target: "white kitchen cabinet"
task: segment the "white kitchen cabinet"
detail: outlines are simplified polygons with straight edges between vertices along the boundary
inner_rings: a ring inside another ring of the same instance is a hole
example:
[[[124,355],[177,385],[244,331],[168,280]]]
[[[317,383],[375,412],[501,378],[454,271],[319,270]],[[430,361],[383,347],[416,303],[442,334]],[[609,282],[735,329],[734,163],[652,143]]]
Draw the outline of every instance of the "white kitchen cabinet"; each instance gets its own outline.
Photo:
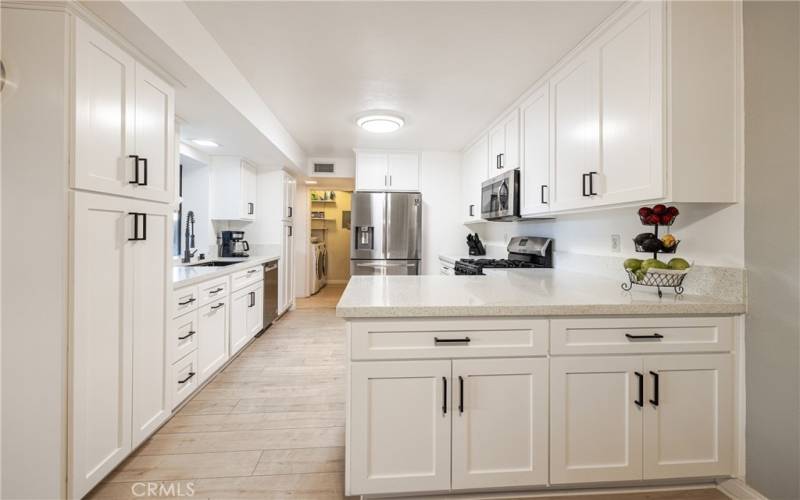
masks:
[[[453,360],[452,473],[452,489],[464,489],[545,485],[548,478],[548,405],[547,360],[543,358],[503,358],[495,359]]]
[[[635,402],[643,403],[638,391],[644,382],[641,357],[606,357],[596,358],[552,358],[550,364],[550,482],[556,484],[635,480],[642,478],[642,407]]]
[[[364,362],[351,365],[350,434],[349,450],[350,460],[349,478],[351,494],[386,493],[420,491],[444,491],[450,489],[450,433],[452,406],[451,362],[447,360]]]
[[[294,210],[296,187],[296,180],[291,176],[284,173],[283,178],[284,191],[283,214],[283,221],[293,221],[294,215]]]
[[[70,371],[70,494],[75,497],[82,497],[168,416],[168,401],[165,393],[166,345],[165,335],[168,273],[172,270],[169,255],[171,212],[168,205],[88,193],[72,193],[71,200],[74,217],[72,285],[73,315],[69,350],[71,354]]]
[[[521,106],[522,138],[520,178],[521,192],[521,206],[520,211],[522,216],[528,216],[547,212],[549,208],[550,140],[550,109],[549,86],[546,82],[532,94]]]
[[[356,151],[356,190],[363,191],[418,191],[420,186],[420,155],[416,152]]]
[[[163,202],[171,202],[174,173],[174,90],[165,82],[83,21],[75,18],[74,75],[74,146],[72,187],[82,189]]]
[[[170,377],[167,382],[169,389],[171,405],[173,409],[180,405],[184,401],[199,387],[198,368],[198,351],[193,351],[177,361],[170,367]]]
[[[261,329],[263,322],[263,283],[258,283],[234,293],[231,297],[230,346],[231,355],[238,353]]]
[[[228,329],[229,297],[222,297],[199,309],[198,370],[198,383],[202,384],[219,368],[229,359]]]
[[[617,204],[659,198],[664,195],[665,163],[663,156],[663,19],[664,6],[654,1],[636,7],[618,21],[598,39],[600,99],[601,104],[600,117],[602,140],[600,166],[593,182],[601,204]]]
[[[644,414],[644,479],[658,479],[682,477],[725,476],[732,472],[733,440],[733,399],[732,356],[728,354],[707,354],[703,355],[671,355],[644,357],[644,364],[647,392]]]
[[[179,317],[172,319],[172,325],[168,342],[168,349],[170,362],[174,363],[188,354],[192,352],[196,351],[198,345],[199,315],[198,311],[194,310]]]
[[[462,158],[461,173],[461,204],[465,222],[481,221],[481,185],[487,179],[489,170],[488,165],[489,152],[488,147],[488,137],[482,136],[479,140],[467,149],[464,153]]]
[[[281,258],[279,262],[278,297],[278,310],[280,314],[291,308],[294,303],[295,298],[294,285],[294,266],[293,262],[294,246],[294,228],[292,224],[283,223],[283,235],[281,243]]]
[[[552,159],[550,163],[550,209],[563,210],[590,206],[596,196],[600,164],[599,81],[599,62],[596,48],[590,47],[553,75],[550,81],[551,143]]]
[[[257,180],[255,167],[247,161],[239,157],[223,156],[212,156],[210,167],[210,184],[211,188],[210,205],[211,218],[217,220],[235,220],[254,221],[259,208],[257,198]]]
[[[519,143],[520,123],[518,110],[513,110],[498,123],[489,133],[490,168],[489,177],[492,177],[508,170],[519,168]]]

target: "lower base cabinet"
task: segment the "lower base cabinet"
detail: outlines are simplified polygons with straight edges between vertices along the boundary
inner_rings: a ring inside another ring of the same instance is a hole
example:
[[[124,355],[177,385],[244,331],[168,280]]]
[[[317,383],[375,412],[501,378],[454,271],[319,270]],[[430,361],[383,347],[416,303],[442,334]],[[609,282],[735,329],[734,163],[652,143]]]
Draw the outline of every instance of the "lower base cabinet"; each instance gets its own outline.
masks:
[[[172,365],[170,377],[168,381],[168,391],[169,389],[173,409],[180,404],[197,389],[199,385],[198,370],[198,351],[196,350],[188,354]]]
[[[544,485],[547,481],[547,360],[543,358],[511,358],[501,359],[359,362],[351,364],[351,448],[350,494],[381,493]]]
[[[231,355],[237,354],[263,327],[263,281],[257,284],[240,290],[232,294],[231,301],[230,346]]]
[[[627,357],[571,357],[551,359],[551,435],[550,476],[552,484],[722,476],[730,474],[733,442],[733,399],[732,356],[728,354],[682,354]]]
[[[198,383],[202,384],[206,380],[229,359],[228,329],[228,317],[229,297],[224,297],[199,308],[198,355]]]

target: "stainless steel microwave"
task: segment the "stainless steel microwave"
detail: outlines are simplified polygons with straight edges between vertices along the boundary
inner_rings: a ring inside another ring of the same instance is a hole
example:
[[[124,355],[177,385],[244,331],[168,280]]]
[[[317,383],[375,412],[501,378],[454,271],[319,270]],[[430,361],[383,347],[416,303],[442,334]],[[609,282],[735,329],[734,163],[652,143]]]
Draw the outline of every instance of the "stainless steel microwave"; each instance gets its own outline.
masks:
[[[518,169],[514,169],[492,178],[482,183],[481,198],[481,217],[486,220],[499,221],[508,221],[520,219],[520,173]]]

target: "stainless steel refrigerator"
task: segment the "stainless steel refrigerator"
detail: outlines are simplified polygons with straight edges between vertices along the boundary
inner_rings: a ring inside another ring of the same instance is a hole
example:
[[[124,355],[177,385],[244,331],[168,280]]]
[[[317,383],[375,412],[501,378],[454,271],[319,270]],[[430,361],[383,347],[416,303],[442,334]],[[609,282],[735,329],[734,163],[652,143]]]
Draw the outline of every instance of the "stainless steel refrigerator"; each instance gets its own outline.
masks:
[[[418,275],[420,270],[422,223],[422,205],[420,193],[380,192],[354,192],[352,196],[352,209],[351,275]]]

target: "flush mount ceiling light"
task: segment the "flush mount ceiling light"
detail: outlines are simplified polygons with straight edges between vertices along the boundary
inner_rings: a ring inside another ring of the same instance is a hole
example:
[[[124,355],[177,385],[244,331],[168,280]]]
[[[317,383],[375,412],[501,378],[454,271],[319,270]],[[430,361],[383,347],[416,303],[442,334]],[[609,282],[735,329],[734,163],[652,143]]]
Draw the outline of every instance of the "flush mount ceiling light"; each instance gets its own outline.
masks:
[[[314,180],[305,180],[305,184],[308,185],[314,185],[318,184],[318,181]]]
[[[211,140],[205,139],[192,139],[191,141],[195,144],[199,146],[210,147],[217,147],[220,145],[219,144]]]
[[[356,121],[357,125],[367,131],[374,133],[389,133],[399,130],[405,123],[404,119],[398,116],[385,113],[370,113],[359,117]]]

